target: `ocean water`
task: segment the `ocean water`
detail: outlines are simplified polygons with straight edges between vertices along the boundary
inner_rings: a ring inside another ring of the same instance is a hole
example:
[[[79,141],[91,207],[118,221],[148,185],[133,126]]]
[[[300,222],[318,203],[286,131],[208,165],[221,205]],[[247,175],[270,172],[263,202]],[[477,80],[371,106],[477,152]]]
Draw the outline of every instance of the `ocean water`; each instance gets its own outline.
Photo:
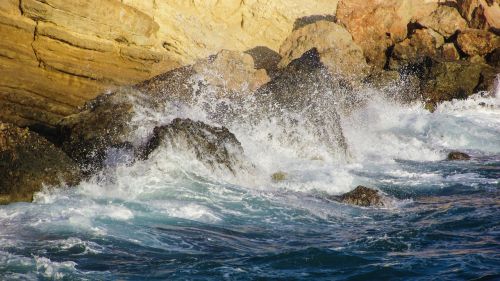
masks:
[[[17,203],[0,207],[0,280],[500,280],[500,99],[475,96],[468,100],[443,103],[433,114],[424,110],[421,104],[402,104],[374,95],[366,103],[342,115],[341,123],[348,146],[348,154],[333,153],[327,144],[319,142],[309,124],[299,118],[281,119],[271,115],[256,120],[245,115],[252,110],[241,110],[238,119],[212,118],[205,98],[201,106],[187,107],[175,105],[166,112],[154,112],[140,107],[134,121],[143,124],[134,135],[139,142],[158,124],[167,123],[175,117],[188,117],[216,125],[225,125],[235,134],[246,152],[241,156],[242,168],[234,174],[220,167],[209,167],[197,160],[190,151],[175,151],[163,146],[146,161],[130,163],[121,151],[110,152],[107,169],[76,187],[48,188],[36,195],[34,203]],[[345,193],[360,184],[377,188],[386,194],[385,207],[362,208],[329,201],[325,196]],[[464,151],[472,156],[472,161],[444,161],[450,150]],[[285,181],[274,182],[270,176],[276,172],[286,173]]]

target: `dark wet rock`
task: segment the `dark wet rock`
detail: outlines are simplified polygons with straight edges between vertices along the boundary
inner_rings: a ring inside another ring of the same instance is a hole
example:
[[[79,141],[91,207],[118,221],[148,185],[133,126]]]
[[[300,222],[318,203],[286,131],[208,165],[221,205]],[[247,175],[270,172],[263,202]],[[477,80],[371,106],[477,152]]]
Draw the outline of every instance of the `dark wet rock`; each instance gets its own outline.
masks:
[[[449,161],[457,161],[470,160],[471,157],[467,154],[462,152],[457,151],[453,151],[448,154],[447,159]]]
[[[167,125],[156,127],[154,130],[153,135],[143,148],[138,153],[142,159],[146,159],[159,147],[163,144],[174,151],[183,151],[192,152],[196,158],[211,168],[223,167],[234,173],[247,164],[241,162],[244,152],[240,143],[232,133],[226,127],[217,127],[208,125],[200,121],[195,121],[188,119],[183,119],[177,118]]]
[[[429,72],[423,79],[423,95],[427,102],[431,104],[436,104],[444,101],[448,101],[454,99],[464,99],[473,94],[479,90],[487,90],[493,87],[495,72],[494,68],[482,62],[466,61],[457,61],[455,62],[436,62],[430,67]]]
[[[69,185],[77,184],[80,178],[80,173],[79,168],[75,162],[67,156],[64,152],[42,137],[37,134],[26,129],[19,128],[9,124],[0,123],[0,204],[4,204],[21,201],[32,201],[34,193],[39,191],[45,186],[57,186],[65,183]]]
[[[344,203],[366,207],[373,206],[384,206],[383,198],[380,194],[379,191],[374,189],[363,186],[357,186],[354,190],[339,196],[334,196],[330,197],[330,199]]]
[[[440,48],[444,45],[445,42],[443,37],[438,33],[431,29],[417,29],[410,37],[395,45],[390,62],[390,68],[396,70],[409,65],[419,64],[423,62],[425,58],[437,58],[441,56]]]
[[[342,82],[344,80],[334,78],[327,68],[321,61],[321,57],[317,50],[313,48],[302,55],[299,59],[295,59],[287,66],[273,79],[256,92],[257,102],[263,106],[262,110],[267,110],[266,114],[271,117],[274,111],[277,116],[282,116],[282,110],[286,110],[290,112],[298,112],[311,123],[311,128],[321,141],[336,149],[339,148],[345,153],[347,150],[347,144],[342,129],[340,121],[340,117],[337,111],[343,95],[350,88]]]
[[[139,92],[135,90],[123,88],[113,93],[102,95],[86,104],[81,112],[62,119],[58,126],[59,133],[60,137],[59,141],[63,150],[73,159],[82,166],[85,173],[89,174],[102,168],[108,148],[129,148],[133,145],[128,141],[128,137],[134,128],[130,123],[135,113],[134,104],[140,96]]]

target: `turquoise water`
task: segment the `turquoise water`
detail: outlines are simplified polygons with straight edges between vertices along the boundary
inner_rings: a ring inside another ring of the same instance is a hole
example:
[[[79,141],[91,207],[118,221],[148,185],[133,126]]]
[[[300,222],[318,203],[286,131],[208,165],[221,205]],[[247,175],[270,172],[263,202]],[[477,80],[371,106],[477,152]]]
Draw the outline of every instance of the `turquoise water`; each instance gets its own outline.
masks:
[[[45,190],[37,195],[34,203],[18,203],[0,207],[0,280],[500,280],[500,103],[498,99],[478,97],[470,100],[443,104],[432,114],[421,109],[421,105],[400,105],[382,100],[374,100],[343,118],[342,124],[349,147],[349,157],[335,157],[299,124],[294,130],[301,135],[300,142],[286,137],[290,132],[270,117],[251,126],[241,121],[226,124],[241,142],[245,152],[240,161],[254,163],[235,175],[221,168],[208,167],[196,160],[189,151],[172,151],[165,147],[156,152],[149,160],[132,164],[120,162],[119,153],[108,169],[76,187]],[[350,191],[359,184],[377,187],[387,195],[384,208],[362,208],[329,201],[325,196]],[[472,161],[460,162],[443,161],[448,152],[454,149],[465,151],[473,156]],[[147,113],[136,117],[138,121],[162,123],[168,121]],[[192,109],[179,114],[208,122],[207,117]],[[271,174],[278,171],[286,172],[287,178],[281,182],[272,182]],[[489,106],[478,106],[483,101]]]

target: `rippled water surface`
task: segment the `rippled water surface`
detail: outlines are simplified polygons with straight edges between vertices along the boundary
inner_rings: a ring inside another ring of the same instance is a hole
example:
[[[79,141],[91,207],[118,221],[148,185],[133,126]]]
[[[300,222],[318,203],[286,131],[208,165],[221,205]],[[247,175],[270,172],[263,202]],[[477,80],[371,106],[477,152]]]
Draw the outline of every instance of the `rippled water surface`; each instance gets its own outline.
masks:
[[[343,119],[342,123],[350,151],[349,160],[332,158],[304,132],[302,143],[288,143],[276,136],[283,130],[271,119],[249,127],[239,123],[226,124],[242,143],[247,159],[255,165],[255,171],[243,171],[237,175],[208,169],[188,155],[162,149],[148,160],[130,165],[118,164],[76,187],[45,191],[38,194],[34,203],[18,203],[0,207],[0,280],[410,280],[500,280],[500,104],[498,99],[479,99],[443,104],[433,115],[419,106],[402,106],[380,101],[374,101]],[[376,187],[387,194],[386,208],[362,208],[325,200],[327,194],[341,194],[360,184]],[[459,162],[443,161],[448,151],[458,149],[473,155],[471,161]],[[286,172],[287,178],[281,182],[272,182],[271,174],[278,171]],[[486,102],[488,106],[478,106],[479,101]]]

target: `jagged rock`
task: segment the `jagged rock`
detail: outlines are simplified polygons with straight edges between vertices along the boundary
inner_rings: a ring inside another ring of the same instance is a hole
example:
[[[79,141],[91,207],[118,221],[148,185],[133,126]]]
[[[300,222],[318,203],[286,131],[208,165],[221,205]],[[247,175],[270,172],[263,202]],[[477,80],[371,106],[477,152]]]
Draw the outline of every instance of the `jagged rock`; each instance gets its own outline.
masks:
[[[383,197],[379,193],[379,191],[374,189],[363,186],[357,186],[354,190],[339,196],[330,196],[329,199],[337,201],[344,203],[349,204],[365,207],[376,206],[384,206]]]
[[[353,40],[351,34],[342,26],[329,21],[322,20],[304,26],[294,31],[283,43],[280,48],[280,55],[283,57],[278,66],[284,69],[292,60],[300,58],[303,54],[313,48],[316,48],[319,53],[321,62],[327,67],[333,75],[339,75],[347,77],[352,80],[362,80],[367,74],[369,69],[361,49]]]
[[[101,168],[105,159],[106,153],[109,148],[130,148],[131,144],[128,140],[129,135],[133,129],[131,121],[135,113],[134,104],[134,97],[139,98],[141,94],[135,90],[123,88],[113,93],[102,95],[86,104],[82,111],[78,113],[62,119],[58,125],[59,139],[63,150],[73,159],[81,165],[85,173],[91,173]]]
[[[445,37],[449,37],[459,30],[463,30],[467,28],[467,23],[465,20],[455,8],[443,5],[441,5],[429,15],[419,20],[418,23],[425,27],[435,30],[443,36]]]
[[[34,193],[39,191],[45,186],[56,186],[65,183],[71,185],[77,184],[80,177],[79,167],[66,154],[42,137],[26,129],[22,129],[10,124],[0,123],[0,204],[4,204],[21,201],[32,201]]]
[[[374,88],[385,94],[392,99],[404,103],[410,103],[419,99],[421,95],[421,87],[420,78],[413,74],[403,73],[393,70],[381,70],[377,71],[373,71],[364,81],[366,86]]]
[[[265,69],[255,69],[254,61],[252,56],[248,54],[235,51],[223,50],[207,59],[197,61],[193,66],[193,70],[198,74],[203,76],[204,80],[210,85],[221,88],[221,93],[228,92],[246,92],[255,90],[270,80]]]
[[[232,51],[222,50],[217,54],[204,59],[198,60],[195,64],[179,68],[162,74],[133,86],[135,89],[161,99],[180,100],[187,102],[195,95],[202,91],[206,91],[208,86],[211,91],[215,91],[218,97],[252,92],[269,81],[270,79],[265,69],[256,69],[252,56],[248,54]]]
[[[208,125],[200,121],[195,121],[188,119],[175,118],[170,124],[154,128],[153,135],[143,148],[141,148],[139,154],[142,159],[147,159],[159,146],[163,144],[174,151],[183,151],[192,152],[197,159],[214,169],[223,167],[234,173],[241,169],[245,164],[240,162],[244,154],[243,149],[240,143],[232,133],[226,127],[216,127]]]
[[[337,106],[336,102],[340,102],[342,96],[336,92],[341,91],[345,85],[341,79],[334,78],[325,65],[321,61],[320,53],[314,48],[305,53],[298,59],[294,60],[273,79],[268,83],[255,92],[259,104],[269,105],[261,110],[268,110],[267,114],[272,115],[274,111],[280,118],[284,109],[293,112],[299,112],[312,124],[312,129],[319,139],[333,149],[337,151],[339,150],[346,154],[347,149],[347,145],[340,122],[340,118],[337,112]]]
[[[493,51],[493,52],[486,56],[487,63],[497,69],[500,69],[500,47]]]
[[[454,161],[459,160],[461,161],[466,160],[470,160],[471,157],[467,154],[462,152],[457,151],[453,151],[448,154],[447,159],[449,161]]]
[[[405,0],[388,0],[384,1],[376,0],[340,0],[339,3],[336,16],[338,21],[346,26],[347,30],[352,34],[354,40],[362,49],[366,58],[368,63],[382,68],[386,65],[387,59],[386,54],[388,47],[404,40],[407,36],[408,31],[407,27],[408,23],[416,21],[428,15],[438,7],[437,1]]]
[[[491,52],[496,49],[500,48],[500,37],[490,32],[482,30],[474,29],[467,29],[462,31],[458,34],[457,43],[460,49],[466,54],[470,56],[478,55],[483,56]]]
[[[444,38],[432,29],[418,29],[411,36],[400,43],[396,44],[393,50],[390,65],[390,69],[398,69],[403,66],[422,63],[425,58],[437,58],[440,54],[439,48],[444,45]]]
[[[469,23],[469,27],[478,29],[489,30],[498,34],[500,34],[500,3],[496,0],[457,0],[458,9],[462,15],[467,21]]]
[[[473,94],[481,88],[488,87],[488,85],[493,85],[493,76],[490,74],[495,70],[490,66],[483,63],[475,63],[467,61],[457,61],[455,62],[442,62],[436,63],[431,67],[427,77],[424,78],[424,84],[423,94],[429,103],[435,104],[444,101],[455,99],[464,99]]]
[[[460,60],[460,55],[455,47],[456,46],[452,43],[445,43],[441,48],[441,53],[440,58],[444,61],[455,61]]]

